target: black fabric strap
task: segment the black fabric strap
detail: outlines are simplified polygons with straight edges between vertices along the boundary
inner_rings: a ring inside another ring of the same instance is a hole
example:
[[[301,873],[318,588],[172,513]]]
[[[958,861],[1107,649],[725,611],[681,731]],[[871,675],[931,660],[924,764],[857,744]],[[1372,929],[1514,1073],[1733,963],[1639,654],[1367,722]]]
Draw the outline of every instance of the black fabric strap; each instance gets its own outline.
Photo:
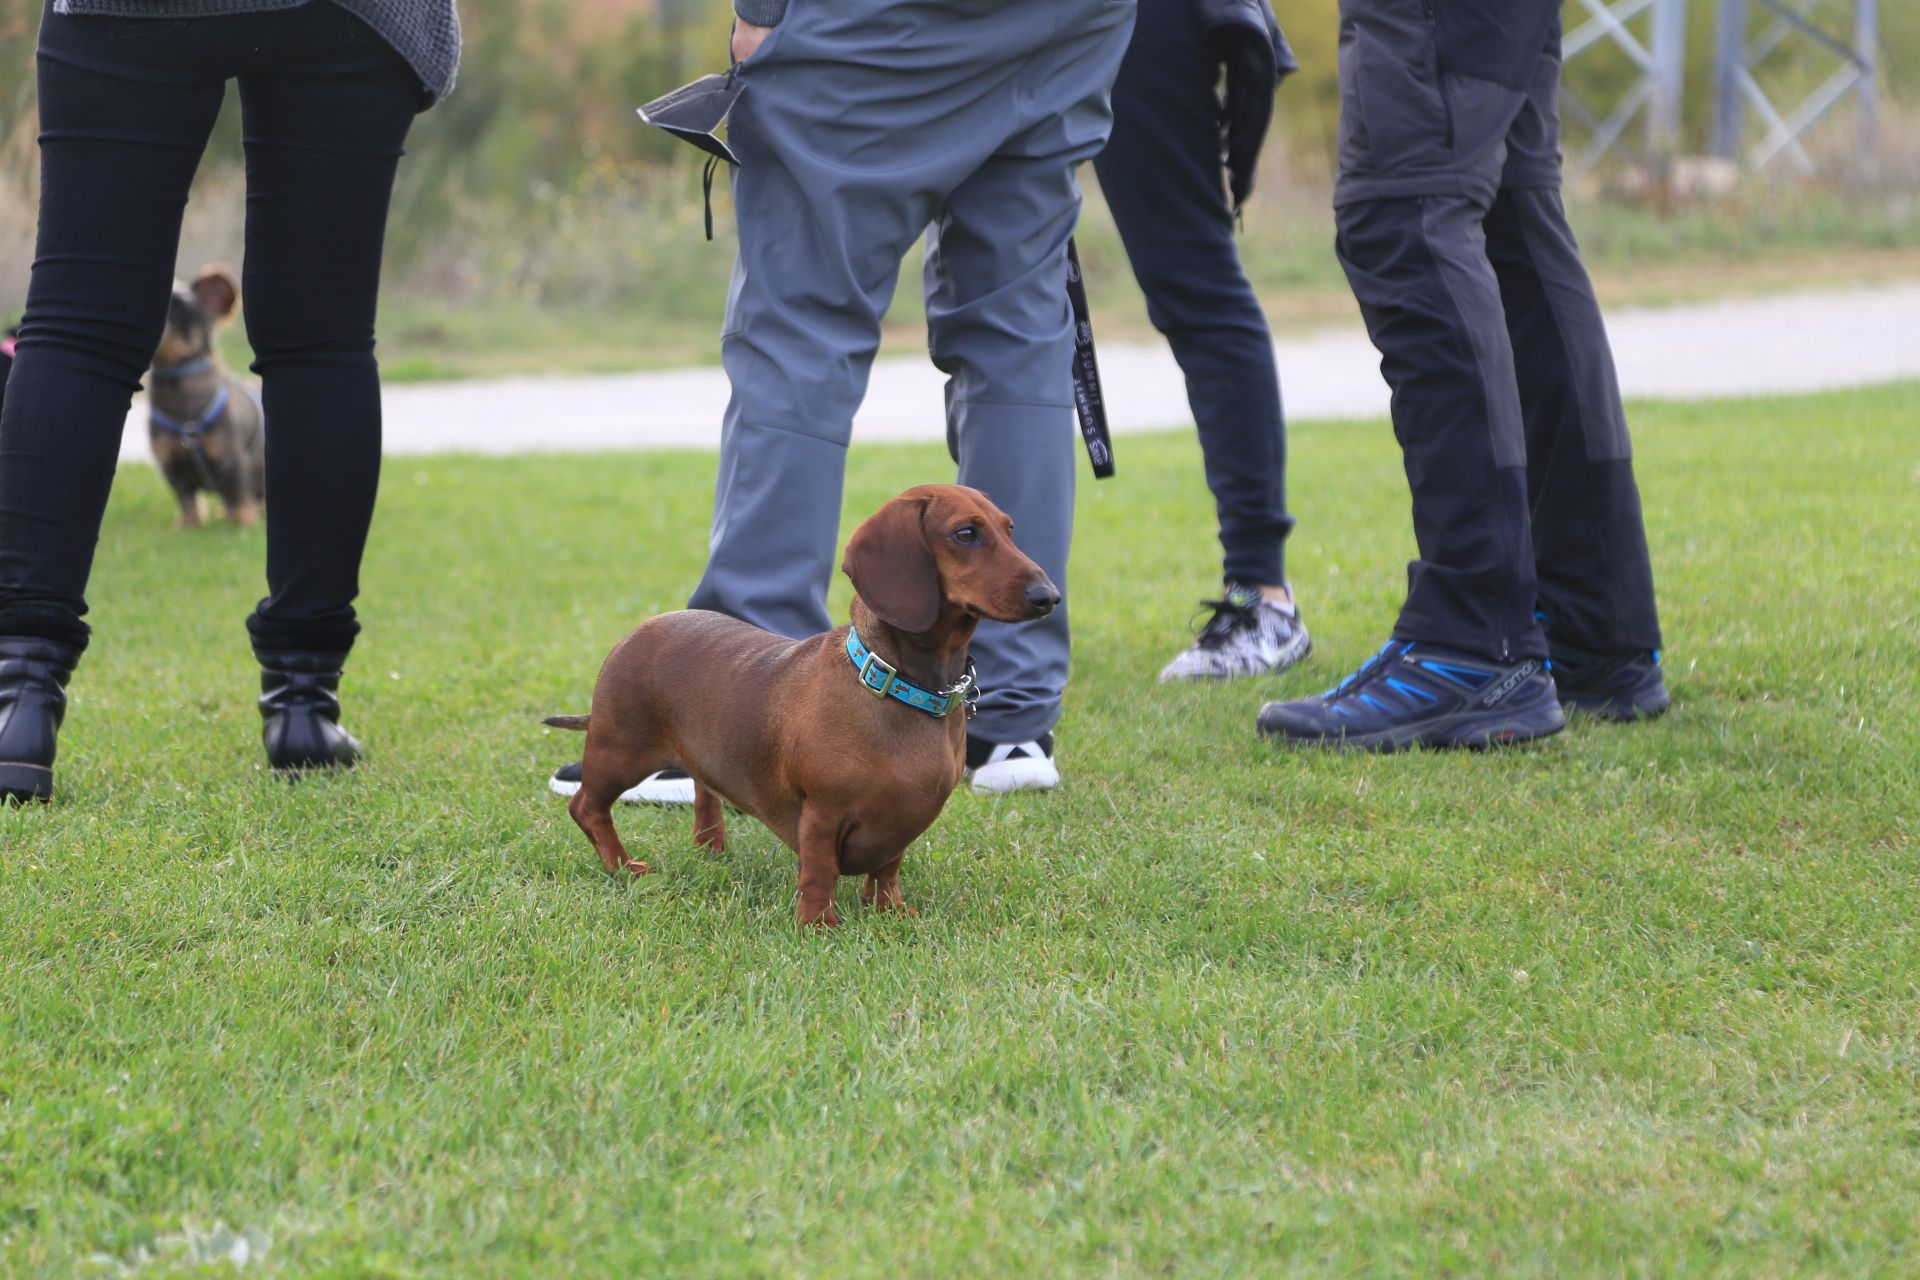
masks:
[[[1068,264],[1067,290],[1074,321],[1075,352],[1072,366],[1076,415],[1096,480],[1108,478],[1115,474],[1114,459],[1090,320],[1090,310],[1075,241],[1070,238],[1067,249]]]

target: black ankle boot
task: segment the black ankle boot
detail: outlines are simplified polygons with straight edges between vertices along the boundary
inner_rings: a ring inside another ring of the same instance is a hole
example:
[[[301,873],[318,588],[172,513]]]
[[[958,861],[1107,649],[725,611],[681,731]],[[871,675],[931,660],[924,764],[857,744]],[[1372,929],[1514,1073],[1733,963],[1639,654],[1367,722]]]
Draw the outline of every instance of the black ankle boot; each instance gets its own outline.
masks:
[[[81,651],[56,642],[26,637],[0,637],[0,803],[51,799],[56,740],[66,707],[65,689]]]
[[[259,705],[263,718],[263,741],[270,764],[277,770],[289,771],[352,766],[362,755],[362,745],[341,727],[338,688],[345,657],[343,653],[256,653],[262,669]]]

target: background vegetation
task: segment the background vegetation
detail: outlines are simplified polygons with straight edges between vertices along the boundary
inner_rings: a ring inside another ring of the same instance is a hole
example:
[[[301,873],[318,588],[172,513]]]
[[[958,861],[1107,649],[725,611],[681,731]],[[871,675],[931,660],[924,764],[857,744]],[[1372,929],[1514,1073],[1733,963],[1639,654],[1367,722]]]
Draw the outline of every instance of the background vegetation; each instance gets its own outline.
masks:
[[[411,139],[392,226],[382,357],[391,378],[560,367],[606,368],[712,359],[730,256],[730,219],[720,218],[720,244],[702,242],[696,156],[636,122],[634,105],[723,61],[729,6],[721,0],[460,0],[468,39],[459,89],[420,120]],[[1575,193],[1579,227],[1609,301],[1655,301],[1681,294],[1881,275],[1920,269],[1920,131],[1913,94],[1920,81],[1920,6],[1883,4],[1885,77],[1890,95],[1880,180],[1868,188],[1842,179],[1838,158],[1851,154],[1851,116],[1847,111],[1815,142],[1816,155],[1836,162],[1811,184],[1777,170],[1706,198],[1655,206],[1625,193],[1629,175],[1611,169]],[[1282,327],[1351,314],[1329,247],[1328,157],[1335,114],[1335,0],[1282,0],[1280,11],[1305,68],[1282,92],[1278,127],[1243,235],[1249,270]],[[32,252],[34,130],[31,53],[42,0],[0,0],[0,320],[18,309]],[[184,266],[238,257],[240,240],[237,110],[221,122],[190,210],[181,253]],[[1097,191],[1092,189],[1082,241],[1105,335],[1145,331],[1145,318]],[[1687,139],[1702,147],[1709,113],[1712,3],[1695,0]],[[1623,59],[1588,55],[1572,71],[1581,93],[1608,101],[1629,74]],[[1812,84],[1832,64],[1803,50],[1769,64],[1778,83]],[[891,319],[899,342],[918,343],[919,297],[910,273]],[[1818,0],[1813,12],[1837,24],[1842,0]]]

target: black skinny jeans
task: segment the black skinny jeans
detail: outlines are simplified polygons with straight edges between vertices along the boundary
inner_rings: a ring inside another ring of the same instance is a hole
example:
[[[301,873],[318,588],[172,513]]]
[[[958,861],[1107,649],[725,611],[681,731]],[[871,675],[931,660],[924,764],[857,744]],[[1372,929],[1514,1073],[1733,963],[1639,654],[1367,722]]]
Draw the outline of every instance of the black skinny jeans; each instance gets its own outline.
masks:
[[[188,20],[44,15],[38,53],[42,196],[37,251],[0,430],[0,635],[33,636],[85,647],[85,591],[131,397],[158,344],[167,314],[184,204],[230,78],[239,82],[247,172],[243,307],[267,414],[267,595],[247,623],[257,652],[347,651],[359,629],[352,604],[378,482],[382,427],[374,342],[376,298],[388,203],[406,132],[427,96],[411,68],[372,30],[332,3],[311,3],[289,10]]]
[[[1253,585],[1284,584],[1284,542],[1294,523],[1285,506],[1285,429],[1271,331],[1239,259],[1220,159],[1216,61],[1205,42],[1193,0],[1139,0],[1136,30],[1114,87],[1111,141],[1094,166],[1156,329],[1165,335],[1186,379],[1189,402],[1198,428],[1208,486],[1215,499],[1226,581]]]

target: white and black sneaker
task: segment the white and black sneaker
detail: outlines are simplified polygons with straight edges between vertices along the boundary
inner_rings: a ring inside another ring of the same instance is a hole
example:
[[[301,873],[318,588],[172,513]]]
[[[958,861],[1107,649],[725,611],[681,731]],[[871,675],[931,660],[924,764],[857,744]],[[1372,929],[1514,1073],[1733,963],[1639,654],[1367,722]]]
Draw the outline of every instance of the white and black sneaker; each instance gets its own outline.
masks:
[[[694,783],[689,774],[676,768],[654,773],[620,795],[619,800],[627,804],[690,805],[694,803]],[[580,789],[583,775],[582,764],[575,761],[556,770],[549,781],[549,789],[560,796],[571,797]]]
[[[1293,603],[1282,604],[1265,598],[1258,589],[1229,583],[1223,598],[1201,602],[1213,612],[1190,647],[1171,660],[1159,673],[1159,681],[1225,680],[1278,674],[1309,657],[1312,643]]]
[[[967,769],[973,791],[985,794],[1001,794],[1030,790],[1050,790],[1060,783],[1060,775],[1054,760],[1054,737],[1050,731],[1037,740],[1017,743],[992,743],[969,735],[967,741]]]

